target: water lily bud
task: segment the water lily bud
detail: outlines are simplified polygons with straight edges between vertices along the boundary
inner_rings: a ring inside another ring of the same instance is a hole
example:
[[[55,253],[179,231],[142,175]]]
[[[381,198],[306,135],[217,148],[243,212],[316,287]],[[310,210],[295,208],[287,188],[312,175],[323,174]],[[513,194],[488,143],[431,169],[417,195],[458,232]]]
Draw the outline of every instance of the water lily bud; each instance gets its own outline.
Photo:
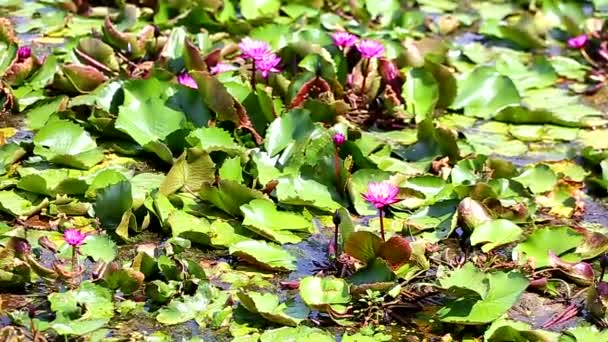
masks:
[[[24,239],[19,238],[15,238],[14,243],[14,248],[18,255],[27,255],[31,253],[31,247],[28,241]]]
[[[36,309],[34,305],[29,305],[28,308],[28,317],[31,319],[35,318],[36,314]]]
[[[492,220],[492,218],[485,206],[479,202],[469,197],[463,199],[460,203],[458,207],[458,214],[461,221],[467,228],[473,229],[478,226],[488,221]]]
[[[604,269],[608,267],[608,253],[604,253],[600,258],[600,265],[602,269]]]
[[[338,210],[336,210],[333,215],[333,222],[335,226],[338,226],[341,222],[341,218],[340,214]]]

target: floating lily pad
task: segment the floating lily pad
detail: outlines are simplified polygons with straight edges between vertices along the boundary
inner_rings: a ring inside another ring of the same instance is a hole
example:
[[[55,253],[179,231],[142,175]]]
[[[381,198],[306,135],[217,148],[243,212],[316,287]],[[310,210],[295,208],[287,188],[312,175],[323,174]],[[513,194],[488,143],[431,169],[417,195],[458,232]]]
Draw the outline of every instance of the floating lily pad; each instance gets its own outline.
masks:
[[[246,240],[234,244],[229,248],[230,254],[234,255],[241,258],[249,263],[266,270],[277,271],[287,271],[295,269],[295,258],[279,246],[261,241],[251,240]]]

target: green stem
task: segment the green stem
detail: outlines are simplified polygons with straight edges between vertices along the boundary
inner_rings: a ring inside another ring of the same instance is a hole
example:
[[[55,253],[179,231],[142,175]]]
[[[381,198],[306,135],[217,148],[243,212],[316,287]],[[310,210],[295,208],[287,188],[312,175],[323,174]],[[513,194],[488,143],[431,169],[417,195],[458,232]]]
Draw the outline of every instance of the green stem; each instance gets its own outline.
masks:
[[[385,239],[384,225],[383,220],[383,208],[379,208],[378,211],[380,222],[381,237],[383,241],[387,241]]]
[[[71,260],[72,272],[75,272],[77,267],[77,255],[76,250],[77,252],[77,248],[76,246],[72,246],[72,256]]]
[[[337,188],[340,194],[343,195],[343,190],[341,176],[340,164],[339,151],[338,146],[335,146],[335,156],[334,154],[335,168],[336,176]]]
[[[366,83],[368,72],[370,60],[369,58],[365,58],[363,64],[363,78],[361,90],[361,95],[365,95],[365,91]]]
[[[255,60],[252,60],[252,70],[251,85],[253,90],[255,91],[256,87],[256,64]]]
[[[337,260],[339,255],[338,244],[338,239],[339,225],[335,225],[334,238],[334,251],[336,260]]]

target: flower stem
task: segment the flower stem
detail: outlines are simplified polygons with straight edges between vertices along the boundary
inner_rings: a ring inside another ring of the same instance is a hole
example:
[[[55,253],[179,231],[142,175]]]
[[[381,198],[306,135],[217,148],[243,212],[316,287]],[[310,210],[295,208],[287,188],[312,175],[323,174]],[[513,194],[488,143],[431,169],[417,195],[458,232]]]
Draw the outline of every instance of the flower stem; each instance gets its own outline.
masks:
[[[598,64],[590,58],[590,57],[587,53],[584,47],[583,47],[579,49],[581,50],[580,51],[585,60],[593,66],[593,67],[598,68],[599,68]]]
[[[339,224],[337,224],[335,225],[334,236],[334,247],[335,259],[337,260],[339,255],[338,244],[338,238],[339,228]]]
[[[384,225],[383,218],[383,208],[378,208],[378,211],[380,222],[381,237],[383,241],[387,241],[385,239]]]
[[[363,67],[363,78],[361,90],[361,95],[365,95],[365,90],[368,73],[369,66],[370,60],[369,58],[365,58],[364,60]]]
[[[256,87],[256,63],[254,59],[252,62],[252,70],[251,85],[253,89],[254,91]]]
[[[32,336],[32,340],[35,341],[39,340],[38,339],[38,335],[37,330],[35,324],[33,320],[35,318],[30,318],[30,328]]]
[[[335,146],[335,153],[334,157],[335,165],[336,178],[337,188],[340,194],[343,195],[343,190],[341,176],[340,164],[339,151],[338,146]]]

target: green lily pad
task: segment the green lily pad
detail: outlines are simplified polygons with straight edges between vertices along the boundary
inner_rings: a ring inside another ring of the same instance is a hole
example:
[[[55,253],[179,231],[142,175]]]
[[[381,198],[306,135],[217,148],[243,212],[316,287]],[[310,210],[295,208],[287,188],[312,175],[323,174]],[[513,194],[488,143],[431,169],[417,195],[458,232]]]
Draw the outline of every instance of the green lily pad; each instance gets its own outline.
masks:
[[[89,281],[82,282],[78,289],[60,293],[52,293],[48,297],[52,309],[55,313],[57,317],[51,323],[51,328],[61,335],[82,335],[98,329],[105,325],[114,315],[114,308],[111,291],[103,287],[94,284]],[[80,306],[87,309],[82,312]]]
[[[256,190],[250,188],[246,186],[230,180],[221,180],[216,188],[209,183],[203,183],[199,194],[200,198],[209,202],[225,212],[234,216],[238,216],[242,214],[240,208],[243,205],[248,203],[255,199],[265,199],[264,194]]]
[[[160,309],[156,318],[158,322],[168,325],[173,325],[182,323],[193,319],[207,308],[217,294],[218,290],[208,286],[200,286],[198,291],[194,295],[188,296],[182,296],[179,298],[173,299],[167,306]]]
[[[512,80],[505,76],[501,75],[491,67],[483,66],[476,68],[471,72],[458,80],[458,91],[457,96],[451,107],[455,109],[464,108],[464,115],[473,116],[486,119],[492,117],[500,110],[508,105],[519,104],[521,98],[517,89]]]
[[[464,295],[460,294],[457,298],[450,301],[437,312],[442,321],[451,323],[475,325],[489,323],[500,317],[510,309],[516,302],[527,287],[529,282],[525,276],[517,271],[484,273],[479,270],[471,263],[467,263],[462,268],[452,271],[445,277],[440,280],[441,287],[452,291],[467,290]]]
[[[489,342],[508,341],[522,342],[531,341],[557,341],[559,337],[558,333],[548,331],[539,329],[535,329],[529,324],[522,322],[514,321],[506,318],[502,318],[493,322],[484,334],[484,339]]]
[[[299,287],[300,294],[305,303],[312,308],[325,311],[332,310],[340,312],[345,310],[344,306],[348,304],[351,299],[349,287],[345,280],[339,278],[329,277],[320,277],[308,276],[301,279]]]
[[[312,341],[319,342],[331,342],[335,341],[334,335],[317,328],[313,328],[302,325],[297,327],[284,327],[276,329],[266,330],[259,338],[259,342],[280,342],[284,341],[303,342],[308,342]]]
[[[70,121],[56,119],[47,124],[35,135],[34,140],[35,148],[33,152],[54,163],[60,164],[80,169],[88,169],[103,160],[104,156],[102,152],[98,149],[94,139],[82,127]]]
[[[306,179],[299,175],[290,175],[279,177],[276,189],[278,199],[280,203],[295,205],[304,205],[311,206],[328,211],[333,211],[343,206],[335,200],[338,196],[335,190],[320,183],[313,179]]]
[[[414,68],[409,71],[403,88],[404,98],[406,99],[409,111],[414,113],[416,118],[416,122],[420,122],[431,116],[439,98],[439,86],[433,74],[423,68]]]
[[[568,251],[573,250],[578,246],[582,244],[584,239],[582,235],[568,227],[549,227],[536,230],[524,241],[519,244],[513,251],[514,255],[518,255],[518,260],[521,265],[530,261],[535,269],[546,267],[550,265],[548,257],[549,251],[553,251],[558,257]]]
[[[108,263],[112,261],[116,258],[117,254],[117,250],[116,243],[106,236],[98,235],[94,235],[86,238],[85,243],[79,248],[79,252],[83,255],[90,257],[96,261],[100,261]]]
[[[191,150],[183,153],[174,163],[171,169],[167,174],[160,186],[160,192],[167,196],[172,194],[184,188],[186,191],[193,192],[200,190],[203,183],[207,182],[211,182],[215,180],[215,166],[208,153],[200,151]]]
[[[178,210],[169,214],[167,221],[171,229],[172,235],[174,237],[179,237],[187,239],[195,243],[206,245],[210,245],[211,241],[210,240],[210,224],[205,218],[197,217]]]
[[[247,240],[232,244],[229,249],[230,254],[234,255],[260,268],[273,271],[289,271],[295,269],[295,258],[285,250],[278,245],[267,243],[263,241]]]
[[[244,217],[243,225],[254,232],[271,240],[280,244],[289,243],[297,243],[303,239],[293,232],[310,233],[312,228],[312,222],[297,213],[284,211],[278,211],[272,201],[259,199],[256,199],[240,207]]]
[[[472,245],[484,244],[481,248],[483,252],[487,252],[501,245],[517,241],[521,238],[523,230],[509,220],[499,219],[486,222],[474,228],[470,238]]]
[[[303,304],[291,301],[290,301],[281,304],[277,295],[270,293],[262,293],[249,291],[247,292],[240,292],[237,294],[243,306],[248,310],[254,313],[257,313],[269,321],[283,325],[292,326],[296,326],[301,322],[307,319],[310,310]]]
[[[512,178],[527,187],[534,193],[541,193],[549,191],[553,189],[557,182],[557,177],[548,165],[540,164],[533,167],[525,169],[519,176]]]
[[[10,190],[4,190],[0,192],[0,210],[15,216],[29,216],[48,206],[49,202],[47,198],[40,200],[36,194],[17,192]]]

